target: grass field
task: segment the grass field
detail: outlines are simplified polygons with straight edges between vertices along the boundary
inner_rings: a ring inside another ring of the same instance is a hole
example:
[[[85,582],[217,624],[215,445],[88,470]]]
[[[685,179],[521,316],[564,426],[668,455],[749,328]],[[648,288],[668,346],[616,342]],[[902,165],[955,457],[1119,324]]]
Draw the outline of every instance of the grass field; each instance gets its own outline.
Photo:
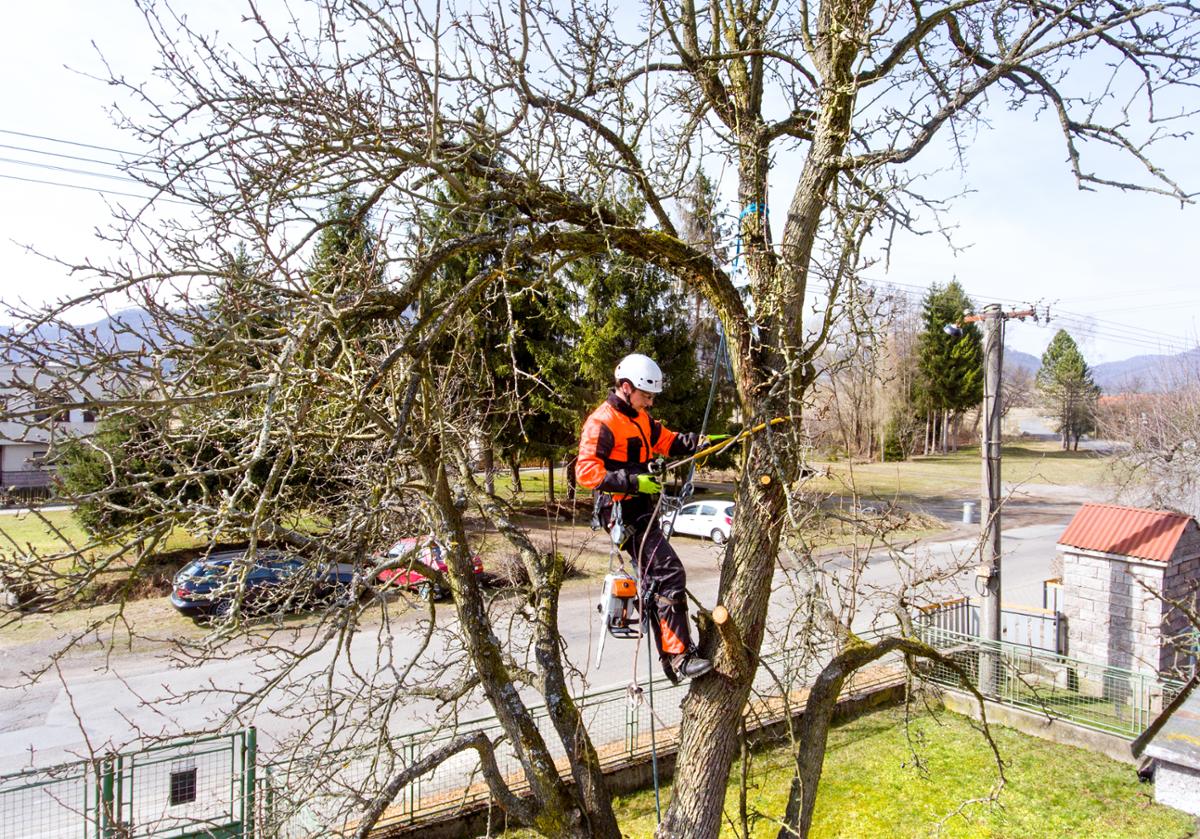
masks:
[[[844,497],[856,494],[870,500],[920,501],[937,498],[974,497],[979,492],[980,468],[978,446],[947,455],[926,457],[898,463],[855,464],[843,461],[817,465],[828,468],[829,476],[815,479],[808,485],[815,491]],[[1003,477],[1006,483],[1101,486],[1108,473],[1108,461],[1089,452],[1064,452],[1053,442],[1032,442],[1006,445],[1003,450]],[[87,537],[69,510],[45,511],[43,519],[30,514],[0,515],[0,553],[9,555],[30,553],[51,554],[65,550],[68,543],[78,546],[87,544]],[[502,472],[496,476],[497,494],[531,510],[545,504],[547,483],[545,468],[532,468],[523,472],[523,493],[514,497],[509,474]],[[845,544],[855,537],[834,519],[818,522],[810,536],[815,546]],[[907,525],[904,538],[917,538],[935,533],[936,523],[915,520]],[[199,541],[180,530],[161,549],[167,551],[196,546]],[[561,468],[555,476],[556,497],[561,501],[565,498],[566,485]],[[710,482],[732,476],[727,473],[700,476],[700,480]],[[590,505],[590,495],[584,490],[580,499],[583,509]],[[577,523],[584,524],[590,509],[584,509]],[[727,484],[717,483],[717,489],[733,489]]]
[[[970,445],[950,454],[917,457],[906,461],[887,463],[855,463],[850,461],[816,462],[811,465],[828,471],[829,477],[816,478],[809,485],[814,491],[846,495],[855,491],[862,496],[884,498],[895,496],[929,497],[978,492],[981,478],[980,447]],[[1006,483],[1056,485],[1101,486],[1110,477],[1109,458],[1090,451],[1063,451],[1056,441],[1022,441],[1006,443],[1002,448],[1002,479]],[[547,482],[545,468],[532,468],[522,471],[522,495],[514,495],[510,476],[505,471],[496,476],[496,493],[508,499],[520,498],[534,503],[545,501]],[[565,498],[566,485],[563,471],[558,469],[555,478],[556,497],[561,501]],[[701,473],[698,481],[711,481],[715,476]],[[719,473],[718,478],[732,479],[731,473]]]
[[[906,729],[901,708],[870,714],[832,731],[811,836],[815,839],[890,837],[941,837],[1031,839],[1050,837],[1087,837],[1091,839],[1173,839],[1191,836],[1197,824],[1191,816],[1153,803],[1153,787],[1139,783],[1133,768],[1084,750],[1057,745],[1002,728],[992,728],[1005,763],[1007,782],[996,801],[961,805],[968,800],[987,797],[998,780],[992,753],[967,719],[950,713],[917,716]],[[778,749],[753,755],[747,800],[751,838],[774,839],[780,826],[774,821],[784,812],[792,773],[789,751]],[[651,789],[618,800],[618,819],[627,837],[651,837],[655,826],[654,795]],[[737,820],[739,768],[735,765],[726,799],[726,818]],[[741,836],[727,823],[721,837]],[[532,836],[525,832],[512,832],[510,837]],[[671,793],[664,790],[664,806]]]
[[[920,457],[904,462],[855,464],[844,462],[818,464],[829,469],[830,477],[818,479],[809,484],[816,490],[844,494],[852,487],[861,495],[871,497],[911,496],[921,498],[979,492],[981,477],[980,447],[974,445],[946,455]],[[1004,444],[1001,455],[1001,472],[1004,483],[1095,486],[1102,486],[1109,475],[1109,459],[1092,452],[1064,452],[1056,442],[1032,441]]]

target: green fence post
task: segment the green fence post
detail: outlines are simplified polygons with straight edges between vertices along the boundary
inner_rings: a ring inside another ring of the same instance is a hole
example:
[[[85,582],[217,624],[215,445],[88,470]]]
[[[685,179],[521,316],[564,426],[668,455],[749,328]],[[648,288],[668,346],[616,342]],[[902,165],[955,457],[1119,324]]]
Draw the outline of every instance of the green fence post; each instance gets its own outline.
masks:
[[[114,813],[114,767],[112,759],[104,759],[101,765],[102,769],[99,809],[100,835],[103,839],[111,839],[115,836]]]
[[[246,730],[244,741],[243,767],[243,781],[245,794],[243,800],[243,838],[248,839],[254,839],[255,831],[256,807],[256,762],[257,758],[256,737],[256,728],[252,726]]]

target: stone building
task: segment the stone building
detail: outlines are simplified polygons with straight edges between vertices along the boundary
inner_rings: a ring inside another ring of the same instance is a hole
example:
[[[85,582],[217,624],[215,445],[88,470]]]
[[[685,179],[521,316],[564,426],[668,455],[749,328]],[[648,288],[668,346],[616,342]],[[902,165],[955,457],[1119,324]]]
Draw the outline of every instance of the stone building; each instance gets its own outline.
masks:
[[[1195,667],[1195,632],[1178,603],[1195,610],[1200,579],[1200,529],[1192,517],[1179,513],[1088,503],[1078,511],[1057,544],[1062,564],[1062,608],[1068,622],[1068,656],[1149,674],[1177,675],[1190,673]]]

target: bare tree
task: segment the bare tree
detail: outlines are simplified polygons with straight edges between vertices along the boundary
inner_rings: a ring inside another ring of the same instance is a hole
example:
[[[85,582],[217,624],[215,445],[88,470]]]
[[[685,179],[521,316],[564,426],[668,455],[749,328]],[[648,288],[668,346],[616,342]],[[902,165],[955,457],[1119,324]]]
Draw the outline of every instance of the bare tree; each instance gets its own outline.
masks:
[[[1200,376],[1195,366],[1181,365],[1173,371],[1163,371],[1163,390],[1159,392],[1123,395],[1103,400],[1098,416],[1099,432],[1103,437],[1126,445],[1118,449],[1115,469],[1123,496],[1135,503],[1149,504],[1155,507],[1176,509],[1194,516],[1200,514]]]
[[[288,541],[324,557],[356,556],[402,515],[425,520],[452,548],[447,578],[466,652],[463,683],[438,689],[445,697],[478,686],[498,715],[535,797],[528,809],[497,789],[516,816],[551,836],[618,835],[593,750],[570,698],[554,620],[562,560],[536,549],[473,478],[459,411],[472,395],[456,387],[446,337],[517,261],[539,260],[549,273],[572,259],[616,250],[665,270],[702,295],[724,325],[741,417],[749,421],[803,415],[827,345],[853,310],[858,272],[894,226],[917,226],[921,209],[939,209],[912,188],[912,164],[944,134],[959,154],[991,104],[1042,108],[1056,116],[1078,186],[1149,190],[1183,201],[1188,194],[1151,162],[1147,152],[1182,112],[1197,69],[1195,6],[1185,2],[1106,4],[956,0],[931,5],[834,0],[818,5],[648,3],[638,18],[596,2],[571,6],[532,0],[480,9],[331,0],[294,17],[274,19],[252,4],[245,22],[253,41],[238,49],[194,29],[166,3],[146,2],[146,18],[162,56],[154,84],[113,79],[129,93],[125,122],[153,151],[131,169],[168,199],[196,209],[159,224],[154,212],[129,211],[116,234],[124,255],[111,265],[86,265],[106,300],[131,295],[166,325],[139,351],[97,347],[89,335],[67,336],[79,367],[126,378],[130,386],[96,405],[154,418],[175,468],[170,475],[113,472],[112,494],[130,482],[156,491],[145,523],[124,534],[152,545],[174,526]],[[737,662],[758,660],[781,533],[803,518],[803,437],[794,423],[769,429],[747,443],[731,557],[723,564],[719,596],[736,630],[715,648],[716,675],[694,682],[686,704],[674,794],[660,836],[715,837],[751,677]],[[380,223],[378,260],[390,282],[333,291],[306,283],[302,261],[324,224],[313,206],[349,184]],[[206,319],[209,287],[238,242],[263,259],[256,280],[282,301],[276,328],[198,356],[176,336]],[[530,573],[528,599],[507,612],[525,616],[529,669],[492,632],[488,607],[470,572],[461,507],[470,504],[514,543]],[[724,189],[736,194],[748,291],[740,293],[708,249],[686,241],[670,214],[698,165],[710,170],[726,161]],[[503,203],[515,210],[502,224],[445,242],[426,237],[425,214],[435,200],[466,216]],[[564,783],[513,682],[530,685],[552,700],[554,730],[569,754],[574,785]],[[437,289],[430,281],[445,262],[498,254],[457,287]],[[222,389],[191,390],[193,367],[239,359]],[[235,405],[233,444],[214,438],[200,406]],[[1112,178],[1084,163],[1094,146],[1132,163]],[[21,340],[70,311],[74,302],[31,314]],[[331,525],[317,535],[288,525],[301,510]],[[352,609],[328,625],[331,638],[353,626]],[[306,496],[296,485],[328,488]]]

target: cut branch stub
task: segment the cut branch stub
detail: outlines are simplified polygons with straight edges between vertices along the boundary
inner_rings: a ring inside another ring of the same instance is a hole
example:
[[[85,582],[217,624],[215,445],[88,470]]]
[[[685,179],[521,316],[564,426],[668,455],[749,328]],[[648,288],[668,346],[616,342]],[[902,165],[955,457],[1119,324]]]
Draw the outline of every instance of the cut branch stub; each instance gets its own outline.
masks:
[[[724,674],[738,681],[747,678],[753,673],[739,632],[728,610],[724,605],[719,604],[712,610],[711,618],[730,660],[732,672]]]

